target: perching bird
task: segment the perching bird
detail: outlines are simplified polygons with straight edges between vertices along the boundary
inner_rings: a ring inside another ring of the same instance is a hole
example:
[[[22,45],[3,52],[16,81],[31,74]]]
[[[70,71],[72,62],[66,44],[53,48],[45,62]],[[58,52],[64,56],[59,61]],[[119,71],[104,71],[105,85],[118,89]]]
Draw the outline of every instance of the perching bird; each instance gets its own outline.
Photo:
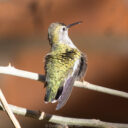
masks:
[[[54,102],[58,101],[58,103],[56,109],[57,110],[63,107],[66,103],[71,94],[74,82],[76,81],[74,80],[80,80],[84,78],[85,72],[87,68],[87,63],[86,56],[75,46],[71,40],[68,35],[68,29],[72,26],[77,25],[75,24],[79,24],[82,22],[77,22],[72,24],[66,25],[62,23],[52,23],[48,29],[48,39],[51,46],[51,50],[50,53],[47,54],[45,58],[45,71],[46,81],[45,85],[46,89],[46,93],[45,98],[44,97],[45,102],[50,102],[54,103]]]

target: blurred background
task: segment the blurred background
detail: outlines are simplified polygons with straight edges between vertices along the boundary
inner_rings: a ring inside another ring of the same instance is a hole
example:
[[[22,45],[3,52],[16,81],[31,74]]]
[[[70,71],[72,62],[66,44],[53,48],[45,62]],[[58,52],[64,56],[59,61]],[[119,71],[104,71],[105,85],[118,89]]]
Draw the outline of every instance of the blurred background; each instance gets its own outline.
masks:
[[[68,24],[78,21],[83,21],[83,23],[77,26],[72,27],[69,31],[69,35],[76,46],[88,56],[88,70],[86,74],[85,80],[91,83],[107,87],[128,92],[128,0],[67,0],[63,1],[57,0],[0,0],[0,66],[7,66],[10,61],[16,68],[39,73],[44,74],[44,57],[49,52],[50,48],[47,38],[47,33],[49,25],[53,22],[60,22]],[[128,100],[114,96],[79,88],[74,88],[71,96],[66,105],[60,111],[55,111],[56,104],[45,104],[43,100],[45,94],[45,90],[42,83],[36,81],[0,74],[0,86],[2,89],[9,104],[25,107],[29,109],[44,111],[48,113],[53,114],[70,117],[97,119],[110,122],[128,123]],[[24,117],[17,116],[22,128],[36,128],[49,127],[48,123]],[[0,111],[0,128],[13,128],[12,124],[5,113]]]

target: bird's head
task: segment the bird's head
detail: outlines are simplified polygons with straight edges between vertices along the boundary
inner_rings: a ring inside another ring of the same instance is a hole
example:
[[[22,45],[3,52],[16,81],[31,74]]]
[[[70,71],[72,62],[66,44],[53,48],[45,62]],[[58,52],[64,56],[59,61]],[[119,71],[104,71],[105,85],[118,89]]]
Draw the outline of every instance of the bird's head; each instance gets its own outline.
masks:
[[[48,31],[48,38],[51,46],[52,45],[60,43],[70,44],[70,40],[71,41],[69,37],[68,36],[68,29],[73,26],[81,23],[81,20],[80,22],[76,22],[68,25],[66,25],[62,23],[53,23],[49,26]]]

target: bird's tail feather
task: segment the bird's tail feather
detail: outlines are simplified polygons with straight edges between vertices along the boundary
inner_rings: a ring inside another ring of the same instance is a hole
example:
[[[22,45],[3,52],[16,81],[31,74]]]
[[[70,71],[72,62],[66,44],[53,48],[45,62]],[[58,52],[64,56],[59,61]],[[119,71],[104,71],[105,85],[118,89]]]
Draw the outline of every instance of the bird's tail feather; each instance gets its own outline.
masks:
[[[46,89],[46,94],[44,100],[46,103],[49,102],[55,103],[61,95],[63,90],[63,86],[61,86],[61,88],[60,86],[58,90],[56,94],[56,96],[54,92],[52,92],[50,88]]]

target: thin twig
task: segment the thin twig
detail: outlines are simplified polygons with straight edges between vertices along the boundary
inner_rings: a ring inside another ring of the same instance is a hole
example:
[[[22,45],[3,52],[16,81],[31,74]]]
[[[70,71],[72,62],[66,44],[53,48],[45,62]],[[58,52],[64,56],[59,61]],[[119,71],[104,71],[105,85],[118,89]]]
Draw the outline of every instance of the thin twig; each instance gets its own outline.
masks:
[[[20,70],[15,68],[10,65],[8,66],[0,66],[0,73],[2,74],[6,74],[16,76],[30,79],[42,82],[45,82],[45,76],[37,73],[27,72],[29,71]],[[74,84],[75,87],[85,88],[87,89],[96,91],[108,94],[117,96],[121,97],[126,98],[128,99],[128,93],[126,92],[116,90],[100,86],[92,84],[88,82],[84,81],[85,82],[76,81]]]
[[[6,100],[3,94],[1,88],[0,90],[0,98],[2,105],[7,113],[12,122],[15,127],[16,128],[21,128],[21,127],[18,121],[14,115]]]
[[[65,125],[72,126],[72,125],[79,126],[84,126],[98,128],[98,127],[101,128],[128,128],[128,124],[115,123],[111,123],[98,120],[94,119],[86,119],[72,118],[64,117],[55,115],[51,115],[44,112],[37,111],[31,110],[25,109],[27,108],[18,107],[13,105],[9,105],[9,106],[14,114],[20,115],[24,116],[29,117],[40,120],[46,120],[51,123],[53,123]],[[5,110],[2,107],[1,103],[0,106],[0,110]]]
[[[85,81],[81,82],[80,81],[76,81],[74,84],[75,87],[84,88],[91,90],[92,90],[104,93],[117,96],[122,97],[128,99],[128,93],[126,92],[120,91],[113,89],[108,88],[93,84],[90,83]]]

